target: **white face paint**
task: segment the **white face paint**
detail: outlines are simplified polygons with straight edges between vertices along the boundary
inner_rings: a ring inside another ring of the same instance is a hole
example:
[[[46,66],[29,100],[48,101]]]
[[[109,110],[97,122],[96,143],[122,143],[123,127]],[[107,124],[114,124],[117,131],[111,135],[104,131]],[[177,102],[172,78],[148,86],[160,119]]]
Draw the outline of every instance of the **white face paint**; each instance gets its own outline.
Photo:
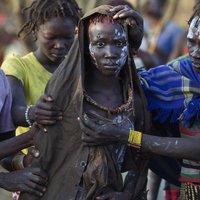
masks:
[[[193,66],[196,70],[197,73],[200,73],[200,58],[199,60],[200,54],[200,20],[198,16],[191,21],[188,32],[187,37],[187,45],[190,58],[191,62],[192,62]]]
[[[200,19],[199,17],[195,17],[191,22],[191,24],[190,24],[187,36],[187,38],[191,39],[195,37],[198,37],[199,39],[200,35]]]
[[[126,33],[123,27],[119,24],[113,24],[109,22],[102,22],[94,24],[93,23],[90,27],[89,32],[89,52],[91,57],[92,62],[96,67],[99,70],[104,74],[114,75],[118,75],[122,68],[125,64],[128,56],[128,52],[127,37]]]
[[[94,52],[94,47],[90,41],[89,46],[89,51],[90,55],[92,58],[93,64],[97,66],[97,64]]]
[[[121,53],[119,57],[120,58],[116,60],[116,65],[118,65],[119,66],[115,72],[116,76],[118,75],[122,68],[125,64],[128,56],[128,48],[127,44],[123,46],[122,49]],[[122,28],[122,32],[121,32],[117,29],[115,29],[115,33],[116,37],[113,39],[117,39],[118,37],[125,38],[126,42],[127,40],[127,36],[123,27]]]

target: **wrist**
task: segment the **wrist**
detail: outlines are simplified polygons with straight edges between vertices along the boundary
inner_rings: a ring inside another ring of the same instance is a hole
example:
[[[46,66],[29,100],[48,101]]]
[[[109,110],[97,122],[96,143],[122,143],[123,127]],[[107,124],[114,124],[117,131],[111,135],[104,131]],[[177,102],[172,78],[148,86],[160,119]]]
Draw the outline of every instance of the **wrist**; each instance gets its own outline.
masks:
[[[118,127],[116,131],[115,130],[116,142],[120,142],[126,144],[128,143],[129,134],[129,130],[125,129],[122,129]]]
[[[34,121],[34,117],[33,110],[35,106],[34,105],[30,105],[26,107],[25,114],[25,119],[27,123],[29,126],[30,127],[31,127]]]
[[[35,110],[36,106],[34,105],[29,105],[31,106],[29,112],[29,117],[32,123],[33,122],[35,121]]]
[[[142,145],[142,134],[143,136],[142,132],[136,131],[132,129],[129,130],[128,144],[133,147],[140,149]]]

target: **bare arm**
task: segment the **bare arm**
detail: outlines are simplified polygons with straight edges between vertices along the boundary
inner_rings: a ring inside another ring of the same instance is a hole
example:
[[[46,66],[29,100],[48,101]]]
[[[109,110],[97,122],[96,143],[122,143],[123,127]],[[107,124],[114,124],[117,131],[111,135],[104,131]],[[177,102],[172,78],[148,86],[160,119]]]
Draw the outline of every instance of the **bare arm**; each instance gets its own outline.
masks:
[[[198,136],[191,138],[177,138],[165,137],[161,137],[143,134],[142,144],[142,148],[150,152],[162,155],[167,156],[178,158],[183,158],[193,160],[200,160],[200,153],[199,155],[200,149],[199,140]]]
[[[21,81],[16,78],[12,76],[7,76],[9,82],[11,87],[12,96],[13,100],[12,110],[12,114],[14,122],[16,125],[27,126],[29,126],[28,125],[25,119],[25,115],[26,105],[25,96],[22,83],[21,82]]]
[[[62,120],[62,113],[59,108],[55,105],[54,104],[53,100],[50,96],[46,95],[42,95],[38,100],[36,104],[37,105],[32,106],[29,111],[29,116],[30,120],[35,121],[39,124],[46,125],[51,125],[55,124],[57,120]],[[14,123],[18,126],[28,126],[28,124],[26,121],[25,116],[25,112],[27,108],[23,86],[20,80],[12,76],[8,76],[9,83],[10,83],[13,100],[12,112]]]
[[[1,159],[7,156],[17,152],[32,145],[33,145],[33,138],[37,131],[38,131],[38,128],[35,124],[29,131],[24,134],[23,134],[19,136],[13,137],[0,142],[0,159]]]
[[[177,158],[181,158],[193,160],[200,160],[200,147],[199,142],[200,138],[199,134],[191,138],[186,138],[162,137],[144,134],[142,136],[142,148],[146,151],[157,154]],[[81,128],[83,132],[82,139],[87,145],[100,145],[106,143],[116,142],[127,143],[128,145],[129,130],[122,128],[116,127],[115,125],[109,124],[102,125],[98,125],[93,122],[85,115],[83,119],[79,119]]]

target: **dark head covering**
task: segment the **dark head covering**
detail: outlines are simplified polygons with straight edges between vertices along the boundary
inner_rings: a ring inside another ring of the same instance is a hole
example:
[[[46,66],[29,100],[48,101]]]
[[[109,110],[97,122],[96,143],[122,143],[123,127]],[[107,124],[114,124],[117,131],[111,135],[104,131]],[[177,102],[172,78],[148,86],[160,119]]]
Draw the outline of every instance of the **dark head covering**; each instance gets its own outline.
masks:
[[[79,185],[82,180],[84,171],[88,172],[84,177],[84,199],[93,199],[108,186],[113,188],[117,191],[121,191],[123,186],[122,183],[121,174],[116,164],[109,157],[106,146],[93,147],[95,152],[100,152],[100,156],[95,158],[103,171],[93,171],[93,163],[88,163],[89,150],[88,146],[84,146],[81,140],[81,131],[77,119],[78,116],[82,115],[84,66],[86,62],[85,47],[85,33],[87,32],[85,23],[90,17],[96,13],[107,15],[114,15],[109,10],[110,6],[103,5],[87,13],[81,20],[79,24],[79,32],[67,57],[55,72],[47,85],[45,93],[51,95],[55,101],[55,102],[64,112],[63,120],[56,123],[56,125],[47,127],[49,132],[45,133],[41,130],[37,135],[35,139],[35,146],[40,150],[40,157],[34,161],[33,166],[39,166],[45,170],[49,177],[49,182],[47,190],[41,200],[61,200],[82,199],[79,195],[81,196],[83,192],[80,190]],[[134,90],[134,95],[138,95],[135,99],[135,115],[137,116],[134,123],[135,127],[138,131],[145,131],[148,127],[148,114],[145,109],[146,103],[137,75],[135,68],[130,68]],[[142,160],[136,160],[135,155],[137,151],[129,151],[129,156],[125,162],[123,168],[124,170],[131,169],[137,171],[138,183],[135,188],[135,196],[138,196],[145,187],[147,167],[147,162]],[[38,198],[29,194],[22,193],[20,200],[36,200]],[[129,66],[132,61],[129,57]]]

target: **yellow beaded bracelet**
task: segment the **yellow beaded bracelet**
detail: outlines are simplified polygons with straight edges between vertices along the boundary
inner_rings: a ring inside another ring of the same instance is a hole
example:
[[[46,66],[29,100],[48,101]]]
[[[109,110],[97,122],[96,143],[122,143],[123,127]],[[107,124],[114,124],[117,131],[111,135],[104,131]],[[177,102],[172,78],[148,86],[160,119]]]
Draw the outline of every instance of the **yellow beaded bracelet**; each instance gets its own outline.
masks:
[[[142,138],[142,132],[137,131],[130,129],[129,134],[129,136],[128,141],[130,146],[137,148],[141,148]]]

